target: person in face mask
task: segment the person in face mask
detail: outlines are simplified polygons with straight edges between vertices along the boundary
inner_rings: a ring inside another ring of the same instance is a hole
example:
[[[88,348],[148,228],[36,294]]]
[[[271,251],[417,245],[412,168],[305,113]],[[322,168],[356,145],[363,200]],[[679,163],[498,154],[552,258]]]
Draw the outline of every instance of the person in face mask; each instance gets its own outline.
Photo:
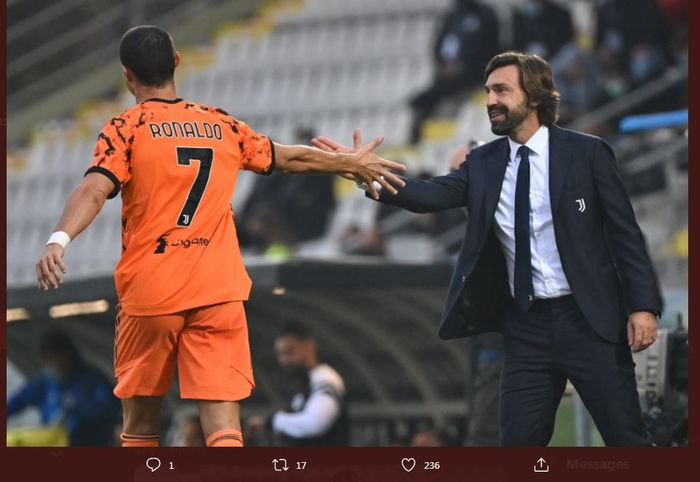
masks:
[[[40,374],[7,401],[7,418],[31,406],[40,409],[42,425],[47,427],[59,425],[64,426],[67,432],[70,446],[102,446],[111,445],[113,437],[112,429],[119,413],[119,402],[112,394],[112,387],[107,378],[98,370],[90,365],[83,359],[71,338],[62,331],[52,330],[42,336],[39,344]]]
[[[485,2],[479,2],[475,0],[456,0],[452,8],[446,12],[435,38],[433,49],[434,67],[434,76],[432,82],[423,90],[415,94],[410,100],[413,115],[409,143],[416,145],[421,139],[423,123],[435,113],[441,103],[450,99],[461,101],[461,95],[480,85],[482,66],[499,51],[499,21],[494,9]]]
[[[574,40],[574,32],[572,20],[569,10],[548,0],[527,0],[514,12],[513,23],[513,45],[515,49],[538,55],[547,59],[557,54],[562,47]]]
[[[648,82],[654,78],[662,74],[666,66],[666,61],[663,50],[658,47],[648,44],[639,44],[632,49],[629,62],[629,72],[632,83],[636,86],[640,86]]]
[[[284,445],[299,446],[349,446],[349,423],[345,400],[346,394],[344,383],[339,373],[327,364],[319,362],[316,341],[309,327],[298,321],[289,321],[275,339],[274,348],[280,367],[299,382],[300,389],[292,398],[287,410],[276,412],[271,418],[251,417],[248,422],[249,430],[257,431],[266,426],[280,436]]]

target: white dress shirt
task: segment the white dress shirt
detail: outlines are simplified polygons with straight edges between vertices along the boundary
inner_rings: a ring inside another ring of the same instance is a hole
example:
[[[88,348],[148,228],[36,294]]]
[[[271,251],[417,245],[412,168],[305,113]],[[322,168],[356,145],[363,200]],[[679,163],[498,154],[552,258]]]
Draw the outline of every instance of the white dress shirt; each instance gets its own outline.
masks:
[[[549,188],[549,129],[543,124],[525,144],[530,150],[529,156],[530,168],[530,246],[532,265],[533,285],[535,298],[543,299],[560,297],[571,293],[562,265],[555,238]],[[510,158],[507,166],[495,215],[496,225],[496,233],[505,256],[511,292],[514,296],[515,236],[515,194],[518,168],[520,163],[518,149],[522,146],[509,138]]]

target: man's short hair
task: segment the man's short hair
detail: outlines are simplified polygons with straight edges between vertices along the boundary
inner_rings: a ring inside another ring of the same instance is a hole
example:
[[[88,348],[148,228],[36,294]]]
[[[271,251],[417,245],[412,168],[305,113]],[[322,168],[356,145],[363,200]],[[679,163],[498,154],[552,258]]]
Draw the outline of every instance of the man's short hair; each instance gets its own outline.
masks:
[[[293,336],[299,339],[304,340],[309,340],[313,338],[313,334],[311,328],[306,324],[300,321],[296,320],[290,320],[284,323],[282,328],[278,334],[278,337]]]
[[[131,28],[122,37],[120,47],[120,59],[122,65],[132,71],[140,83],[148,86],[161,87],[173,79],[175,67],[175,49],[172,38],[167,31],[159,27],[151,25],[144,25]]]

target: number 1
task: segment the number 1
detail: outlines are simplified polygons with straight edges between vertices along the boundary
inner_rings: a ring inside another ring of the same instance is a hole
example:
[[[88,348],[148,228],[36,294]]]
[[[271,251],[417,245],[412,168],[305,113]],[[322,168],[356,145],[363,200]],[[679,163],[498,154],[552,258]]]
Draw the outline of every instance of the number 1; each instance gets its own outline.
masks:
[[[191,160],[199,161],[199,170],[183,207],[178,217],[177,226],[189,227],[193,220],[196,212],[209,180],[213,159],[213,148],[184,147],[177,147],[177,161],[179,166],[191,166]]]

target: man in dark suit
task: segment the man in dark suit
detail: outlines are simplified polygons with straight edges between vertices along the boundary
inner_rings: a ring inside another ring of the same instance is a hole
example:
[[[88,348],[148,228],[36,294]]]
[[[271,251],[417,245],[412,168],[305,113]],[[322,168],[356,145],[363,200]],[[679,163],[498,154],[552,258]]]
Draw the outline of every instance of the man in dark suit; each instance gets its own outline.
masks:
[[[440,338],[451,339],[492,331],[502,331],[506,353],[502,372],[500,409],[501,445],[547,445],[551,438],[556,412],[568,378],[572,381],[607,445],[651,445],[650,438],[643,424],[631,351],[643,350],[655,341],[662,303],[656,278],[643,238],[615,163],[612,148],[599,138],[556,126],[559,98],[549,65],[539,56],[507,51],[492,58],[485,71],[488,114],[494,134],[506,136],[474,149],[457,172],[423,181],[404,177],[405,184],[394,197],[383,191],[377,199],[417,212],[431,212],[461,206],[469,208],[468,224],[439,330]],[[329,150],[352,150],[324,137],[313,142]],[[360,140],[356,130],[356,147]]]

